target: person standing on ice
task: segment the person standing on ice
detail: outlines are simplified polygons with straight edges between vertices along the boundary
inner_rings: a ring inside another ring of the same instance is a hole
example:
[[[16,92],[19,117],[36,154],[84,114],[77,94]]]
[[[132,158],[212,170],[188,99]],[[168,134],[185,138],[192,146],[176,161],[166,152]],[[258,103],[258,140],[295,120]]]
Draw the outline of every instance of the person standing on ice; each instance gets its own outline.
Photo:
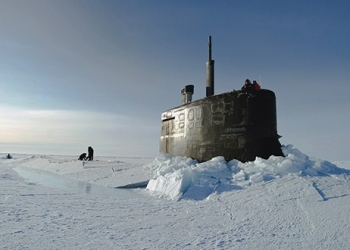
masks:
[[[94,150],[93,149],[90,145],[88,148],[88,157],[87,157],[89,161],[92,161],[93,159]]]

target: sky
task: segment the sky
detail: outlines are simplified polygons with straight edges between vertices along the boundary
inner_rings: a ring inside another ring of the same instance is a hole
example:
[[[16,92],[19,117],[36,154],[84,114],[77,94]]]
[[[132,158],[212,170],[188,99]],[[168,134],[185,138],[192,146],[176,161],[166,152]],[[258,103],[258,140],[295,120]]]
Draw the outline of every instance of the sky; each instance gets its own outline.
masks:
[[[181,103],[180,89],[191,83],[195,86],[193,101],[205,97],[205,64],[208,58],[207,44],[208,36],[212,35],[213,57],[215,64],[215,95],[241,88],[246,78],[257,80],[262,87],[274,91],[276,95],[278,132],[282,144],[292,144],[306,154],[328,160],[347,160],[350,143],[348,108],[350,104],[348,96],[350,89],[350,52],[349,1],[239,1],[142,1],[124,0],[120,1],[66,0],[54,1],[24,0],[0,0],[0,110],[0,152],[79,155],[92,145],[97,155],[154,157],[158,154],[161,113]]]

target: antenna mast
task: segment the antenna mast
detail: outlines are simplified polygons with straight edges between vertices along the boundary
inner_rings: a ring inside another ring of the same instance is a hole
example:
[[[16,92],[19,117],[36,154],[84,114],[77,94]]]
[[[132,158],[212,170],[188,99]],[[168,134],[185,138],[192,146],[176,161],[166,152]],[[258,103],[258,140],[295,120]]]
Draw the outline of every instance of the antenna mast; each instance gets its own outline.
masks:
[[[212,60],[212,50],[211,37],[210,35],[208,40],[209,54],[209,58],[207,62],[206,63],[206,97],[214,95],[214,60]]]

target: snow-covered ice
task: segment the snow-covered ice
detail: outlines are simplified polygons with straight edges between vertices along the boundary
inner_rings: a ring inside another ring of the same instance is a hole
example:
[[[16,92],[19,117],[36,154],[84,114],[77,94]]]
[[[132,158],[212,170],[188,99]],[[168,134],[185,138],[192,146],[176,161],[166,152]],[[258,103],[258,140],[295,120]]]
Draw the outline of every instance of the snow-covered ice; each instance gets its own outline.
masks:
[[[0,160],[0,207],[1,245],[2,249],[348,249],[350,245],[349,229],[350,213],[350,161],[332,162],[311,158],[289,145],[282,148],[286,157],[271,157],[266,160],[258,158],[253,162],[242,163],[235,160],[227,162],[220,156],[202,164],[188,158],[161,154],[154,159],[141,158],[97,157],[93,162],[82,162],[71,156],[27,155],[13,154],[13,159],[6,159],[4,152]],[[54,187],[26,179],[17,169],[21,168],[70,180],[78,181],[87,185],[103,186],[119,192],[115,187],[144,182],[150,180],[146,189],[135,189],[130,197],[93,195],[83,192]]]

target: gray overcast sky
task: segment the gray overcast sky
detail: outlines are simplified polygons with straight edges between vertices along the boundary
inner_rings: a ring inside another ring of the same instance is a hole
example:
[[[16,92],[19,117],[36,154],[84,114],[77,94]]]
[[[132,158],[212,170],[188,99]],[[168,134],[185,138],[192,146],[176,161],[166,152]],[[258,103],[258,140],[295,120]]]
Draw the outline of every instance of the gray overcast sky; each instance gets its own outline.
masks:
[[[205,63],[207,59],[207,39],[210,34],[213,40],[213,58],[215,62],[215,90],[217,94],[240,88],[246,78],[259,80],[263,88],[272,89],[277,97],[278,133],[282,135],[281,144],[292,144],[306,154],[328,160],[348,160],[350,144],[349,124],[350,58],[349,42],[350,38],[350,1],[303,0],[289,1],[205,1],[149,1],[117,0],[113,1],[77,0],[46,1],[42,0],[0,0],[0,123],[0,152],[56,154],[79,154],[86,151],[89,145],[95,148],[96,155],[135,156],[156,156],[158,152],[161,112],[180,104],[180,89],[187,84],[195,85],[194,101],[205,96]]]

